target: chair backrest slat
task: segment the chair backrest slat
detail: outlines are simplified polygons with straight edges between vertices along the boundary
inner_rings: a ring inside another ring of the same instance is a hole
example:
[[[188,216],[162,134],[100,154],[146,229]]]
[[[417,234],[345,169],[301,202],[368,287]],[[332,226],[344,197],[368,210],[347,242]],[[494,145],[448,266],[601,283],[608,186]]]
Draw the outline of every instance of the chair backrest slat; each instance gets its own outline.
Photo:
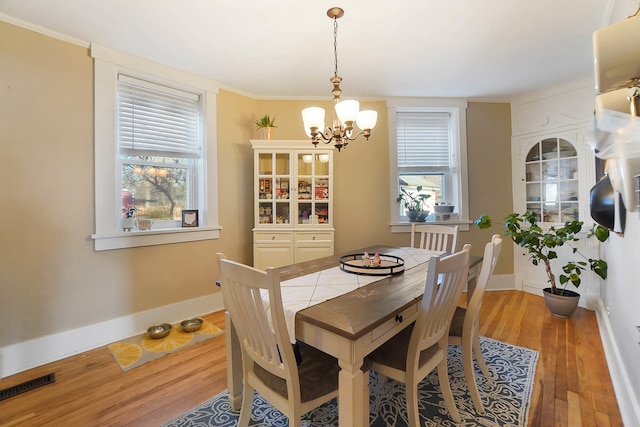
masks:
[[[458,230],[458,226],[450,226],[434,224],[420,224],[412,223],[411,240],[411,247],[414,247],[418,241],[417,237],[419,234],[419,248],[452,253],[456,252]]]

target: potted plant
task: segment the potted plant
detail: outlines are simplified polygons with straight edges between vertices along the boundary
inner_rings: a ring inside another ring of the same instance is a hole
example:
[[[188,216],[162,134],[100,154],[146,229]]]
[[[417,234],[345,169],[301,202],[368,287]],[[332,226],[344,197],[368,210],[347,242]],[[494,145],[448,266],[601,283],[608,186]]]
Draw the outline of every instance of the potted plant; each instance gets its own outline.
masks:
[[[255,121],[256,129],[259,130],[261,129],[263,133],[263,139],[270,140],[272,135],[272,129],[277,127],[275,124],[275,115],[272,119],[268,114]]]
[[[424,222],[429,214],[427,209],[426,200],[430,198],[431,194],[421,194],[422,186],[416,187],[417,194],[408,191],[404,188],[400,187],[400,194],[397,199],[397,203],[400,203],[407,211],[407,215],[411,222]]]
[[[563,226],[557,227],[552,226],[547,230],[542,229],[537,222],[537,213],[528,210],[525,214],[513,213],[505,218],[505,235],[518,245],[526,250],[533,265],[540,265],[544,266],[550,287],[542,290],[547,306],[554,315],[560,317],[570,317],[577,307],[580,294],[565,288],[570,283],[578,288],[581,282],[580,275],[588,266],[590,270],[603,279],[607,279],[607,264],[604,260],[587,258],[571,243],[581,240],[577,235],[582,231],[583,222],[575,220],[566,222]],[[557,278],[552,269],[552,261],[558,258],[556,249],[565,245],[569,246],[576,259],[568,261],[562,268],[562,272]],[[604,242],[609,237],[609,230],[599,225],[595,225],[587,234],[586,238],[596,237],[600,242]],[[491,227],[491,218],[483,213],[474,223],[480,228],[485,229]]]

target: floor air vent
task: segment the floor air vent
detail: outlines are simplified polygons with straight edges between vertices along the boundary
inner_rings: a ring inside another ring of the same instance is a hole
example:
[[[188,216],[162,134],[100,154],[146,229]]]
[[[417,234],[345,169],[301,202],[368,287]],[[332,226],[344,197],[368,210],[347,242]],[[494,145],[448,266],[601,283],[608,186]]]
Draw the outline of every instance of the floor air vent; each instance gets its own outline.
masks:
[[[1,390],[0,391],[0,401],[7,399],[14,396],[37,388],[53,382],[55,381],[55,373],[51,373],[44,376],[30,380],[26,382]]]

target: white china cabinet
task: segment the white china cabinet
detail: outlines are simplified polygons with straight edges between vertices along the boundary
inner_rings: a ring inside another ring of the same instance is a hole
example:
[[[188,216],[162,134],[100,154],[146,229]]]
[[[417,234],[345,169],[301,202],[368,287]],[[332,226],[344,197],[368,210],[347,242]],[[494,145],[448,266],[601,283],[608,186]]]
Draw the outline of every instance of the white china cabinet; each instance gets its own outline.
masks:
[[[253,231],[253,247],[254,267],[262,269],[286,265],[310,260],[334,254],[334,237],[332,200],[333,192],[333,150],[314,148],[308,140],[301,141],[283,140],[251,140],[254,153],[254,209],[255,225]]]

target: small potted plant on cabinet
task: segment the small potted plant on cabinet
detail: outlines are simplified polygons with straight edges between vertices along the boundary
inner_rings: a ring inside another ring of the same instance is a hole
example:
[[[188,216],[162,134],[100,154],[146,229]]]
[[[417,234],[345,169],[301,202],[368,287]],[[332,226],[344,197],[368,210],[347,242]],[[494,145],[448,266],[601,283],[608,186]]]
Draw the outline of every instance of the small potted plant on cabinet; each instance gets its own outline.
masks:
[[[505,235],[518,245],[526,250],[533,265],[542,265],[545,269],[550,287],[542,290],[548,308],[555,316],[566,318],[570,317],[577,307],[580,294],[565,288],[570,283],[578,288],[581,282],[580,275],[587,267],[602,279],[607,279],[607,264],[604,260],[587,258],[571,243],[581,239],[577,236],[582,230],[583,222],[575,220],[566,222],[562,227],[551,227],[547,230],[542,229],[537,222],[537,213],[528,210],[525,214],[513,213],[505,218]],[[557,278],[552,269],[552,261],[558,258],[556,249],[566,244],[571,247],[571,253],[576,255],[576,259],[568,261],[562,268],[562,272]],[[595,225],[587,234],[586,238],[596,237],[600,242],[604,242],[609,237],[609,230],[599,225]],[[485,229],[491,227],[491,218],[483,213],[474,223],[480,228]],[[557,286],[558,279],[561,287]]]
[[[263,134],[263,139],[271,140],[272,134],[272,129],[277,127],[275,124],[275,115],[272,119],[268,114],[255,121],[256,129],[258,130],[262,130]]]
[[[422,186],[416,187],[417,195],[401,187],[400,190],[400,194],[397,199],[397,202],[404,206],[407,211],[407,215],[411,222],[424,222],[429,214],[426,204],[426,200],[430,198],[431,194],[421,194]]]

